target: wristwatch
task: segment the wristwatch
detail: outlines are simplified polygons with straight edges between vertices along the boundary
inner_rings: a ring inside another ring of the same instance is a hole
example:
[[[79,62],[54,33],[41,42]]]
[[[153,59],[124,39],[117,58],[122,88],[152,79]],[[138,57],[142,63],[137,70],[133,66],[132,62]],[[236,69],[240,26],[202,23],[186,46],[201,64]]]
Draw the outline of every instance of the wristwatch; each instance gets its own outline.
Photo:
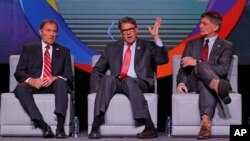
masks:
[[[196,60],[197,65],[198,63],[202,62],[202,60]]]

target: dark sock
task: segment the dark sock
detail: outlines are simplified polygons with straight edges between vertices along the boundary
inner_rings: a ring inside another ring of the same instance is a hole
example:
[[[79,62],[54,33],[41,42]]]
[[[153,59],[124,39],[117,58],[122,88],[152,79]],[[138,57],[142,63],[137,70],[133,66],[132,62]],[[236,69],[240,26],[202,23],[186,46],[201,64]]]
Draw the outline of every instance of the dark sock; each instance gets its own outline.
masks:
[[[99,130],[100,125],[103,123],[104,118],[104,114],[99,114],[101,115],[96,116],[94,119],[92,126],[92,131]]]
[[[47,130],[48,125],[47,124],[44,120],[40,120],[35,119],[33,120],[34,124],[34,125],[37,129],[37,127],[43,130],[43,131]]]
[[[38,122],[38,121],[39,120],[36,119],[32,120],[35,127],[36,128],[40,128]]]
[[[65,116],[64,118],[64,116],[60,114],[56,114],[57,116],[57,129],[64,129]]]
[[[134,120],[136,121],[135,124],[136,127],[141,126],[146,124],[146,119],[145,118],[142,118]]]
[[[146,121],[145,124],[145,130],[149,131],[152,130],[156,130],[153,122],[151,118],[148,118],[144,121]]]

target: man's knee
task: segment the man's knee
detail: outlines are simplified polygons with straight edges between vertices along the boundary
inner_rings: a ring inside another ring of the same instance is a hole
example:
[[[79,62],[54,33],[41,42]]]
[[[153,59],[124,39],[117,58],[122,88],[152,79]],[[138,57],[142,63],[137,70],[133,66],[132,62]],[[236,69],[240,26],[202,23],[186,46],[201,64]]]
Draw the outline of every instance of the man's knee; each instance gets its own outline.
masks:
[[[209,69],[209,65],[208,64],[204,62],[201,62],[197,64],[196,68],[198,73],[201,72],[205,71],[208,67]]]
[[[58,80],[57,78],[54,82],[54,86],[60,86],[64,87],[65,86],[66,87],[67,86],[67,82],[64,80],[60,78]]]
[[[137,84],[136,78],[128,77],[123,80],[123,84],[124,84],[128,87],[139,87],[138,82]]]
[[[196,68],[196,72],[197,76],[201,76],[205,75],[210,76],[212,75],[213,77],[214,73],[209,64],[204,62],[201,62],[197,64]]]
[[[17,98],[19,98],[25,96],[24,92],[25,93],[26,93],[30,90],[29,89],[28,83],[22,82],[24,83],[19,83],[16,87],[13,92]]]
[[[14,91],[15,94],[17,94],[26,90],[27,90],[28,86],[27,85],[29,84],[22,82],[24,83],[19,83],[16,87]]]
[[[115,81],[115,80],[114,76],[110,75],[104,75],[101,79],[101,83],[110,83]]]

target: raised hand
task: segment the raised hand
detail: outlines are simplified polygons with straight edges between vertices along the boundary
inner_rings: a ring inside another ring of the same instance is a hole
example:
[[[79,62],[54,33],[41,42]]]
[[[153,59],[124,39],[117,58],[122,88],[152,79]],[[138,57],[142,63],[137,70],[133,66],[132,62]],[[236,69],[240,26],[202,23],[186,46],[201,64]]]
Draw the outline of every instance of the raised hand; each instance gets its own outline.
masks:
[[[159,29],[161,24],[161,17],[158,16],[155,21],[153,28],[150,28],[152,27],[148,25],[147,27],[151,35],[153,36],[154,40],[156,40],[160,39],[159,33]]]

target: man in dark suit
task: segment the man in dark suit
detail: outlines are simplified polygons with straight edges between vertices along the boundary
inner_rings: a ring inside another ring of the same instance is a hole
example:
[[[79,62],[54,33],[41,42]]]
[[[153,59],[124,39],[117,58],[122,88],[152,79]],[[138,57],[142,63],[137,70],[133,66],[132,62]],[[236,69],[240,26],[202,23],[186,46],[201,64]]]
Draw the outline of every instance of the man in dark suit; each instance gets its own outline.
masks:
[[[201,15],[200,23],[199,25],[201,37],[189,41],[186,46],[182,55],[181,64],[177,77],[177,92],[180,93],[191,92],[195,92],[199,93],[199,106],[201,121],[200,131],[197,138],[202,139],[211,138],[211,123],[217,103],[221,100],[226,104],[228,104],[231,102],[231,98],[229,96],[229,92],[231,88],[230,84],[227,78],[233,55],[233,47],[232,43],[219,37],[218,33],[220,30],[223,16],[216,12],[212,11],[210,12],[206,12]]]
[[[100,138],[101,136],[99,129],[100,126],[103,122],[104,115],[107,109],[111,99],[115,93],[124,93],[130,100],[133,112],[133,117],[139,125],[145,125],[145,128],[143,132],[137,134],[137,138],[151,138],[158,137],[157,131],[152,121],[148,110],[148,106],[146,101],[142,93],[148,92],[152,92],[154,84],[154,74],[156,70],[156,66],[159,65],[164,64],[168,62],[168,55],[164,51],[163,44],[160,38],[159,33],[159,28],[161,24],[161,20],[158,16],[152,29],[149,25],[148,27],[149,33],[154,37],[154,42],[141,39],[137,38],[138,30],[136,20],[130,17],[125,17],[119,20],[118,27],[121,33],[122,39],[112,43],[108,44],[100,58],[96,64],[93,68],[91,76],[91,85],[90,92],[97,92],[95,101],[94,118],[90,135],[89,133],[89,138]],[[126,62],[126,53],[129,47],[130,49],[130,59],[127,71],[124,71],[124,62]],[[112,75],[105,75],[106,70],[110,69]]]
[[[70,55],[70,50],[56,43],[55,42],[58,30],[58,24],[53,20],[48,19],[42,22],[39,31],[41,37],[41,41],[35,43],[27,44],[23,46],[22,50],[15,74],[14,74],[16,79],[19,83],[14,91],[15,95],[19,100],[24,109],[34,123],[34,126],[39,128],[42,130],[44,138],[49,138],[54,137],[53,133],[50,126],[44,121],[42,116],[37,106],[34,101],[33,94],[38,93],[55,93],[55,110],[54,112],[57,116],[57,120],[58,122],[56,132],[56,138],[64,138],[66,137],[64,129],[64,125],[67,107],[67,103],[68,99],[67,93],[72,90],[72,84],[73,76]],[[47,52],[49,59],[46,59],[46,52]],[[45,66],[47,60],[49,67]]]

